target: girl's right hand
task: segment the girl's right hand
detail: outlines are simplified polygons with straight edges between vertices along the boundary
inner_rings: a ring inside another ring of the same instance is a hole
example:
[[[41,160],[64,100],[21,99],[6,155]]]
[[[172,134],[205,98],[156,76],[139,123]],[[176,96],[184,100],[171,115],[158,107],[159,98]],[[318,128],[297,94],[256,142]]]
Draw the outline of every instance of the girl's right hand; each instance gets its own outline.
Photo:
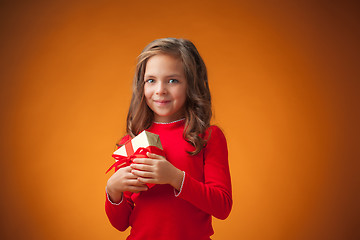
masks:
[[[135,193],[148,190],[148,188],[145,184],[138,181],[137,176],[131,173],[132,167],[131,169],[129,165],[125,167],[121,168],[114,173],[109,179],[107,183],[107,192],[112,202],[117,203],[121,201],[122,197],[122,192],[127,191]]]

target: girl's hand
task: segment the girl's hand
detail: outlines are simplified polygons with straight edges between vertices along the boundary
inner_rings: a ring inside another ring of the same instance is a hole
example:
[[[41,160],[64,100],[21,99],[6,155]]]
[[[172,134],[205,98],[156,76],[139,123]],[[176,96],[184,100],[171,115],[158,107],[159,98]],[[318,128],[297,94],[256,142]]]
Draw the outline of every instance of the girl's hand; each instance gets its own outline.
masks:
[[[116,203],[120,202],[122,197],[122,193],[125,191],[133,192],[136,193],[142,191],[146,191],[148,188],[145,184],[137,180],[138,177],[131,173],[132,167],[131,169],[129,165],[125,167],[121,168],[114,173],[109,179],[107,183],[107,192],[109,195],[111,201]]]
[[[137,176],[139,181],[143,183],[158,184],[169,184],[179,191],[181,186],[181,184],[183,177],[183,172],[175,167],[168,161],[162,156],[151,153],[147,153],[148,158],[138,158],[134,159],[132,164],[129,166],[132,168],[131,173]]]

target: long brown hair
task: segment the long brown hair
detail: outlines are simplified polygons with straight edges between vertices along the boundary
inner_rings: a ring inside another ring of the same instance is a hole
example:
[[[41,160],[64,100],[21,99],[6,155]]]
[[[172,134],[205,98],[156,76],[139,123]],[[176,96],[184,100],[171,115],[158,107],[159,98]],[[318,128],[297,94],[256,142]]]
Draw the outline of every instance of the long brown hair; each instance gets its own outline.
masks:
[[[206,143],[205,132],[210,125],[210,121],[212,116],[211,101],[211,97],[208,83],[207,70],[203,60],[200,55],[195,46],[191,41],[185,39],[167,38],[155,40],[145,47],[139,56],[133,81],[133,93],[127,117],[127,132],[132,138],[141,132],[141,131],[150,127],[154,119],[154,114],[151,109],[147,106],[144,94],[144,77],[146,64],[149,58],[158,54],[168,54],[177,57],[182,61],[187,82],[187,98],[185,104],[185,126],[183,135],[186,141],[192,144],[196,149],[192,152],[188,153],[192,155],[199,153]]]

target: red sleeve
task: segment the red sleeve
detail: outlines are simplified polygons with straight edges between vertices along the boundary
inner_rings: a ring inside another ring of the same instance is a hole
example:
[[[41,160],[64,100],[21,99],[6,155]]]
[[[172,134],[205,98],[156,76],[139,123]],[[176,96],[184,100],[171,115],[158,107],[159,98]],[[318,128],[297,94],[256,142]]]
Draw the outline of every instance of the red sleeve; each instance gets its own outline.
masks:
[[[105,210],[108,218],[113,227],[119,230],[120,231],[125,231],[129,226],[129,218],[134,207],[134,204],[131,199],[130,196],[125,193],[123,194],[123,198],[119,204],[115,204],[111,202],[106,192],[106,195]]]
[[[210,126],[211,134],[207,144],[204,150],[204,182],[201,182],[191,177],[189,174],[185,173],[182,188],[178,196],[179,197],[191,203],[195,206],[203,211],[212,215],[217,218],[222,219],[227,218],[230,213],[232,206],[232,198],[231,181],[228,160],[228,153],[226,139],[221,130],[215,126]]]
[[[106,192],[105,210],[108,218],[113,227],[114,227],[120,231],[125,231],[129,226],[129,218],[134,207],[134,204],[131,199],[131,193],[125,192],[124,191],[123,196],[121,202],[118,204],[113,203],[112,204]],[[131,138],[127,135],[123,137],[119,143],[121,145],[123,144]]]

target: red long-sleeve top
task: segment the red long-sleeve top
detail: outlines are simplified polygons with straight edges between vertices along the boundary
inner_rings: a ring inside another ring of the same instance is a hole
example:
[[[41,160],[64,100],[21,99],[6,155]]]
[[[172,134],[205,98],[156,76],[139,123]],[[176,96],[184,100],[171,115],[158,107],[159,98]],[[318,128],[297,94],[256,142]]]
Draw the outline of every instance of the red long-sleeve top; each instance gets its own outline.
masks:
[[[148,190],[137,194],[125,192],[122,201],[118,204],[114,204],[106,197],[105,208],[109,220],[116,229],[123,231],[132,226],[128,240],[146,239],[199,240],[208,240],[213,233],[211,216],[221,219],[226,219],[231,210],[232,202],[231,182],[228,161],[228,154],[226,140],[221,130],[215,126],[211,126],[206,133],[211,132],[207,145],[200,153],[194,156],[189,155],[186,151],[193,151],[194,147],[183,139],[184,119],[167,124],[153,123],[148,131],[159,135],[167,160],[180,170],[184,171],[184,177],[179,193],[171,186],[167,184],[154,186]],[[126,142],[130,138],[126,135],[120,143]]]

